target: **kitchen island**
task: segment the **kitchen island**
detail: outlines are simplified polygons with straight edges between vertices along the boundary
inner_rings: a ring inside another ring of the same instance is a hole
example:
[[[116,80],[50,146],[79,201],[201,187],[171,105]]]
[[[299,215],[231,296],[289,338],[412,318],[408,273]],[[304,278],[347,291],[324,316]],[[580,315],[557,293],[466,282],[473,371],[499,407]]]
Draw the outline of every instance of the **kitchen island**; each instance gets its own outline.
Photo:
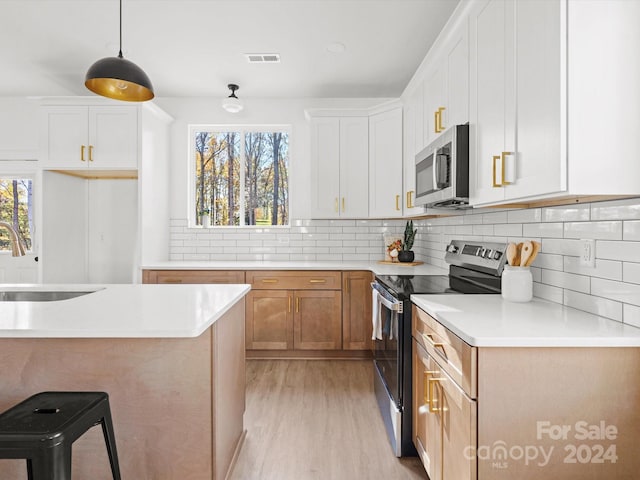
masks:
[[[47,286],[32,287],[3,286],[2,291],[65,290],[94,292],[66,300],[43,302],[21,301],[0,301],[0,411],[37,392],[51,390],[104,391],[109,392],[122,477],[137,479],[216,479],[225,477],[244,436],[243,417],[245,405],[244,297],[249,290],[249,285],[87,285]],[[100,429],[93,428],[73,444],[73,478],[111,479],[106,450]],[[17,460],[0,460],[0,478],[26,478],[26,462]]]

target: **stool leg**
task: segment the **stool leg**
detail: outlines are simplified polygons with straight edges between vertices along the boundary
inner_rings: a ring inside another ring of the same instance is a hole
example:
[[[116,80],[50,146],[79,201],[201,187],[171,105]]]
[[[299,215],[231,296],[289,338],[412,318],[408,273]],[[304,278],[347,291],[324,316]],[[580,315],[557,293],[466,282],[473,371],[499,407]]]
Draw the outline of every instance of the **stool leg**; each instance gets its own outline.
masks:
[[[71,480],[72,461],[71,456],[71,446],[60,445],[42,451],[28,462],[28,475],[31,480]]]
[[[115,439],[115,434],[109,409],[107,409],[101,421],[102,428],[111,468],[113,477],[114,480],[121,480],[118,458]]]

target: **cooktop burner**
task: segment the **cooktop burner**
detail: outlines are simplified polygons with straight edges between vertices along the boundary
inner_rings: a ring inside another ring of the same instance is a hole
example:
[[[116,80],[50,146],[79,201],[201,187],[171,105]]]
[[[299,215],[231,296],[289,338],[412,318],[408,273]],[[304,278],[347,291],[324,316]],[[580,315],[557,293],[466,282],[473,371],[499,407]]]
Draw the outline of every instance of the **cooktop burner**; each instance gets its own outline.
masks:
[[[484,285],[480,284],[475,281],[470,281],[447,275],[377,275],[376,280],[392,293],[397,298],[403,300],[408,299],[411,294],[466,294],[489,293],[500,293],[499,277],[493,281],[494,285]]]

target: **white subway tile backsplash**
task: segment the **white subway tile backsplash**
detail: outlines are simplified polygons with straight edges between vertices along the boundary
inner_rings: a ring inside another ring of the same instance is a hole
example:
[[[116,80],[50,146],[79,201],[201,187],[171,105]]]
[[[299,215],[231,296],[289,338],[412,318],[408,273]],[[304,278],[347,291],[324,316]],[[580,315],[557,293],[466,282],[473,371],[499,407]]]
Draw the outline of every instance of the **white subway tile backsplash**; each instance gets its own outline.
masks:
[[[594,314],[619,321],[622,321],[623,315],[623,303],[604,298],[568,290],[564,290],[564,304],[568,306]]]
[[[601,239],[608,240],[622,240],[622,221],[601,221],[599,222],[570,222],[564,224],[564,237],[567,238]]]
[[[554,286],[577,291],[585,293],[589,293],[590,289],[590,277],[551,270],[542,270],[542,283]]]
[[[417,259],[442,268],[449,268],[444,259],[446,245],[453,239],[472,241],[520,242],[531,239],[542,242],[542,249],[532,266],[535,296],[627,323],[640,326],[640,198],[625,200],[517,210],[473,209],[453,212],[449,210],[438,212],[449,216],[413,220],[418,232],[414,246]],[[173,261],[214,261],[233,260],[306,261],[381,260],[384,254],[383,233],[402,235],[406,219],[319,220],[293,219],[290,227],[189,227],[186,219],[175,218],[170,220],[169,259]],[[592,268],[579,265],[582,238],[596,239],[596,266]]]
[[[624,221],[623,224],[623,239],[626,241],[640,241],[640,221]]]
[[[625,200],[591,203],[591,220],[608,220],[617,219],[621,220],[632,219],[640,219],[640,198],[634,198]]]
[[[618,282],[604,279],[592,278],[591,283],[591,294],[635,305],[640,306],[640,285],[622,282]]]
[[[622,262],[596,259],[595,267],[589,267],[580,265],[580,258],[565,256],[564,259],[564,271],[566,272],[613,280],[622,280]]]
[[[640,242],[620,241],[596,241],[596,258],[634,262],[640,262]]]
[[[634,306],[635,305],[624,304],[623,313],[624,319],[624,323],[631,325],[635,327],[640,328],[640,307]]]
[[[522,225],[522,237],[534,237],[539,238],[543,237],[548,238],[563,238],[563,223],[526,223]]]
[[[580,204],[578,205],[565,206],[542,208],[542,222],[559,222],[582,221],[590,221],[590,204]]]
[[[624,262],[623,265],[623,271],[622,280],[625,282],[640,284],[640,263],[636,263]]]
[[[511,210],[507,212],[507,223],[529,223],[540,222],[542,214],[540,207],[531,209]]]

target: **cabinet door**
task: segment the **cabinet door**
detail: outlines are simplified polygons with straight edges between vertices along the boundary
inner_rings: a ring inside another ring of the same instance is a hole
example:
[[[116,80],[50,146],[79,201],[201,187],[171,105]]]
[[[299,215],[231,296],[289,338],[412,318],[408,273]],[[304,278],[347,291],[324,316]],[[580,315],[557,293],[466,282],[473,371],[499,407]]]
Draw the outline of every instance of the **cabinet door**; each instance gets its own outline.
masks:
[[[418,207],[413,204],[415,200],[415,154],[422,149],[423,135],[423,120],[422,116],[423,106],[422,102],[423,94],[422,88],[419,87],[408,99],[404,108],[403,133],[404,143],[403,154],[404,158],[403,165],[403,184],[404,194],[403,215],[416,215],[423,212],[422,207]]]
[[[371,283],[373,275],[368,271],[343,272],[343,283],[342,348],[345,350],[371,350],[372,324],[371,318],[372,314]]]
[[[367,180],[369,154],[368,117],[346,117],[340,119],[340,179],[339,183],[340,189],[340,216],[344,218],[366,218],[368,214],[368,208],[369,186]],[[335,177],[331,180],[335,183]]]
[[[311,217],[316,218],[338,218],[340,213],[340,123],[338,118],[321,117],[311,119]]]
[[[442,127],[447,128],[469,122],[469,46],[468,21],[461,22],[456,31],[456,35],[452,37],[451,42],[446,50],[446,98],[445,103],[446,109],[442,115]]]
[[[89,168],[104,169],[137,169],[138,147],[138,135],[137,107],[106,106],[104,107],[89,107]]]
[[[293,348],[293,315],[292,310],[293,292],[286,290],[251,290],[245,298],[246,349],[286,350]]]
[[[40,139],[41,161],[46,167],[67,168],[87,168],[88,154],[88,107],[76,106],[56,106],[54,107],[43,107],[41,111]]]
[[[298,350],[307,350],[311,349],[324,350],[340,350],[342,345],[341,291],[295,291],[294,340],[294,348]]]
[[[515,169],[512,173],[512,183],[505,188],[506,199],[514,199],[566,190],[566,149],[561,152],[561,133],[566,130],[562,111],[564,98],[561,77],[561,50],[566,47],[566,41],[561,33],[561,8],[566,8],[566,4],[560,0],[519,0],[515,5],[515,30],[516,84],[517,124],[515,153],[512,159],[515,163]]]
[[[369,119],[369,139],[370,143],[369,176],[369,216],[375,218],[386,218],[402,216],[402,120],[402,108],[396,108],[389,111],[373,115]]]
[[[445,372],[440,372],[437,378],[432,379],[432,387],[433,396],[437,401],[432,410],[437,410],[433,414],[438,421],[438,427],[441,431],[442,447],[442,463],[440,467],[440,478],[451,478],[459,480],[475,480],[477,476],[477,468],[474,448],[471,455],[464,453],[468,447],[473,447],[477,445],[476,425],[477,421],[477,407],[476,402],[468,397]]]
[[[413,406],[413,441],[419,456],[431,480],[441,479],[441,442],[439,426],[435,414],[431,412],[429,384],[429,379],[435,378],[438,373],[431,358],[423,347],[413,339],[413,380],[412,384]]]
[[[445,91],[446,75],[446,59],[438,59],[432,63],[431,67],[426,76],[424,86],[423,103],[424,107],[423,114],[425,138],[425,146],[438,137],[443,130],[444,122],[447,112],[445,101],[446,99]]]
[[[513,27],[507,10],[514,8],[510,1],[500,0],[485,0],[477,3],[470,13],[470,133],[470,155],[469,170],[470,204],[478,204],[504,200],[504,188],[494,187],[494,183],[502,184],[502,159],[510,151],[505,139],[514,137],[512,119],[516,119],[513,113],[513,46],[509,39]]]

